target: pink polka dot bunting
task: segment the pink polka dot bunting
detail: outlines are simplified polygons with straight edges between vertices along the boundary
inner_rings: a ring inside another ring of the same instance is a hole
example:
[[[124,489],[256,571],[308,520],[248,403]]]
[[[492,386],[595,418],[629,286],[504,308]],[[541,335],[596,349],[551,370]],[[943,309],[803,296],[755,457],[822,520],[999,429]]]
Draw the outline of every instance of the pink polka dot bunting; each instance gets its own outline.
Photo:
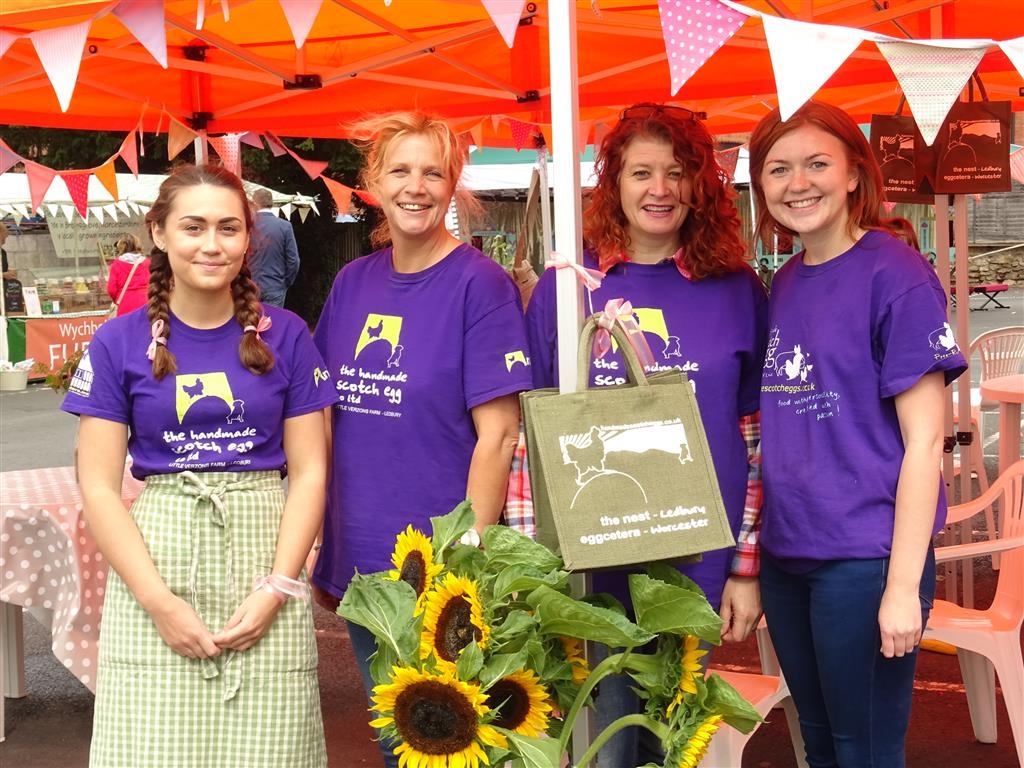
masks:
[[[747,17],[715,0],[659,0],[659,11],[671,77],[671,95],[675,95],[686,81],[742,26]]]

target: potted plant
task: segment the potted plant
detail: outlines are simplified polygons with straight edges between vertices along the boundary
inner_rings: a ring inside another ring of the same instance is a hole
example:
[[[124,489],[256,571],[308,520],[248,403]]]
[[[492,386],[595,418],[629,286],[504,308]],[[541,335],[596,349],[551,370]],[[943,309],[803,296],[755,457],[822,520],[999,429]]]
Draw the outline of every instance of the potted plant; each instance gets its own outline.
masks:
[[[606,594],[574,599],[561,558],[542,545],[505,526],[489,526],[482,535],[483,549],[458,542],[475,519],[468,501],[447,515],[433,519],[430,538],[410,527],[397,537],[393,571],[355,576],[337,610],[340,615],[369,629],[377,639],[377,651],[372,662],[374,726],[397,744],[394,752],[411,765],[477,768],[509,761],[518,768],[560,768],[569,754],[573,725],[600,680],[611,673],[629,673],[646,702],[646,714],[621,717],[598,735],[582,755],[573,755],[571,765],[588,765],[602,744],[621,728],[644,727],[659,736],[667,756],[665,766],[693,768],[699,764],[715,731],[725,723],[747,734],[762,718],[733,688],[716,675],[704,676],[700,640],[719,645],[721,621],[696,585],[668,564],[650,564],[647,573],[629,577],[637,621],[630,621],[620,603]],[[622,649],[589,670],[582,652],[585,641]],[[639,652],[653,640],[654,652]]]

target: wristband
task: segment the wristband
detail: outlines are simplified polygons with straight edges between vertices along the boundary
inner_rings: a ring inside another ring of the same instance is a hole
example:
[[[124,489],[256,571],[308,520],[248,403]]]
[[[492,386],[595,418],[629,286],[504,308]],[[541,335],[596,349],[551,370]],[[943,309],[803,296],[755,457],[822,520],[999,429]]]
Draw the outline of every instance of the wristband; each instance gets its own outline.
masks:
[[[279,574],[272,574],[268,576],[257,577],[252,590],[257,591],[261,590],[269,593],[282,604],[291,596],[308,602],[310,595],[309,585],[299,580],[290,578]]]

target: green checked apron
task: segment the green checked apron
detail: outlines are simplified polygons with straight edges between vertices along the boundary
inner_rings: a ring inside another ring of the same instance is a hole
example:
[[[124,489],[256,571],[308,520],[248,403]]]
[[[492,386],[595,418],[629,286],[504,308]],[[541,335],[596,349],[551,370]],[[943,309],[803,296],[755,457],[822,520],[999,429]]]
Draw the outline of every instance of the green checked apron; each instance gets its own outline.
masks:
[[[292,598],[283,605],[267,634],[248,652],[225,651],[215,659],[197,660],[180,657],[163,642],[150,618],[112,569],[109,573],[102,618],[97,689],[90,763],[93,768],[307,768],[327,765],[317,679],[317,652],[310,603]],[[279,472],[191,473],[151,476],[131,512],[159,572],[172,592],[190,603],[211,631],[219,631],[252,588],[255,577],[270,574],[285,497]]]

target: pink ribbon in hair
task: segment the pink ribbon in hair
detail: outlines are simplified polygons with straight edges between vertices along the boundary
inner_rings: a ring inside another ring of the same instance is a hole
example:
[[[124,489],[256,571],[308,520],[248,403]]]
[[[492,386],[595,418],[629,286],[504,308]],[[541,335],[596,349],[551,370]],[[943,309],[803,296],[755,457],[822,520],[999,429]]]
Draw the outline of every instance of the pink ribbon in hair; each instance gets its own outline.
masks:
[[[158,319],[151,325],[151,341],[147,349],[147,357],[150,361],[154,360],[158,344],[166,346],[166,340],[163,336],[163,332],[165,325],[163,319]]]
[[[612,341],[611,330],[617,322],[626,331],[631,345],[635,351],[642,366],[646,368],[655,364],[653,354],[646,339],[633,314],[633,310],[630,302],[620,298],[609,300],[598,319],[598,328],[595,336],[594,347],[595,356],[600,360],[612,348]]]
[[[261,315],[257,325],[248,325],[244,327],[244,332],[255,332],[256,338],[262,341],[260,334],[268,330],[273,325],[270,317],[266,315]]]
[[[550,257],[545,263],[545,268],[551,268],[558,269],[569,268],[576,272],[578,280],[589,290],[593,291],[600,287],[602,281],[605,275],[600,271],[587,268],[578,263],[572,262],[557,252],[552,251]]]

